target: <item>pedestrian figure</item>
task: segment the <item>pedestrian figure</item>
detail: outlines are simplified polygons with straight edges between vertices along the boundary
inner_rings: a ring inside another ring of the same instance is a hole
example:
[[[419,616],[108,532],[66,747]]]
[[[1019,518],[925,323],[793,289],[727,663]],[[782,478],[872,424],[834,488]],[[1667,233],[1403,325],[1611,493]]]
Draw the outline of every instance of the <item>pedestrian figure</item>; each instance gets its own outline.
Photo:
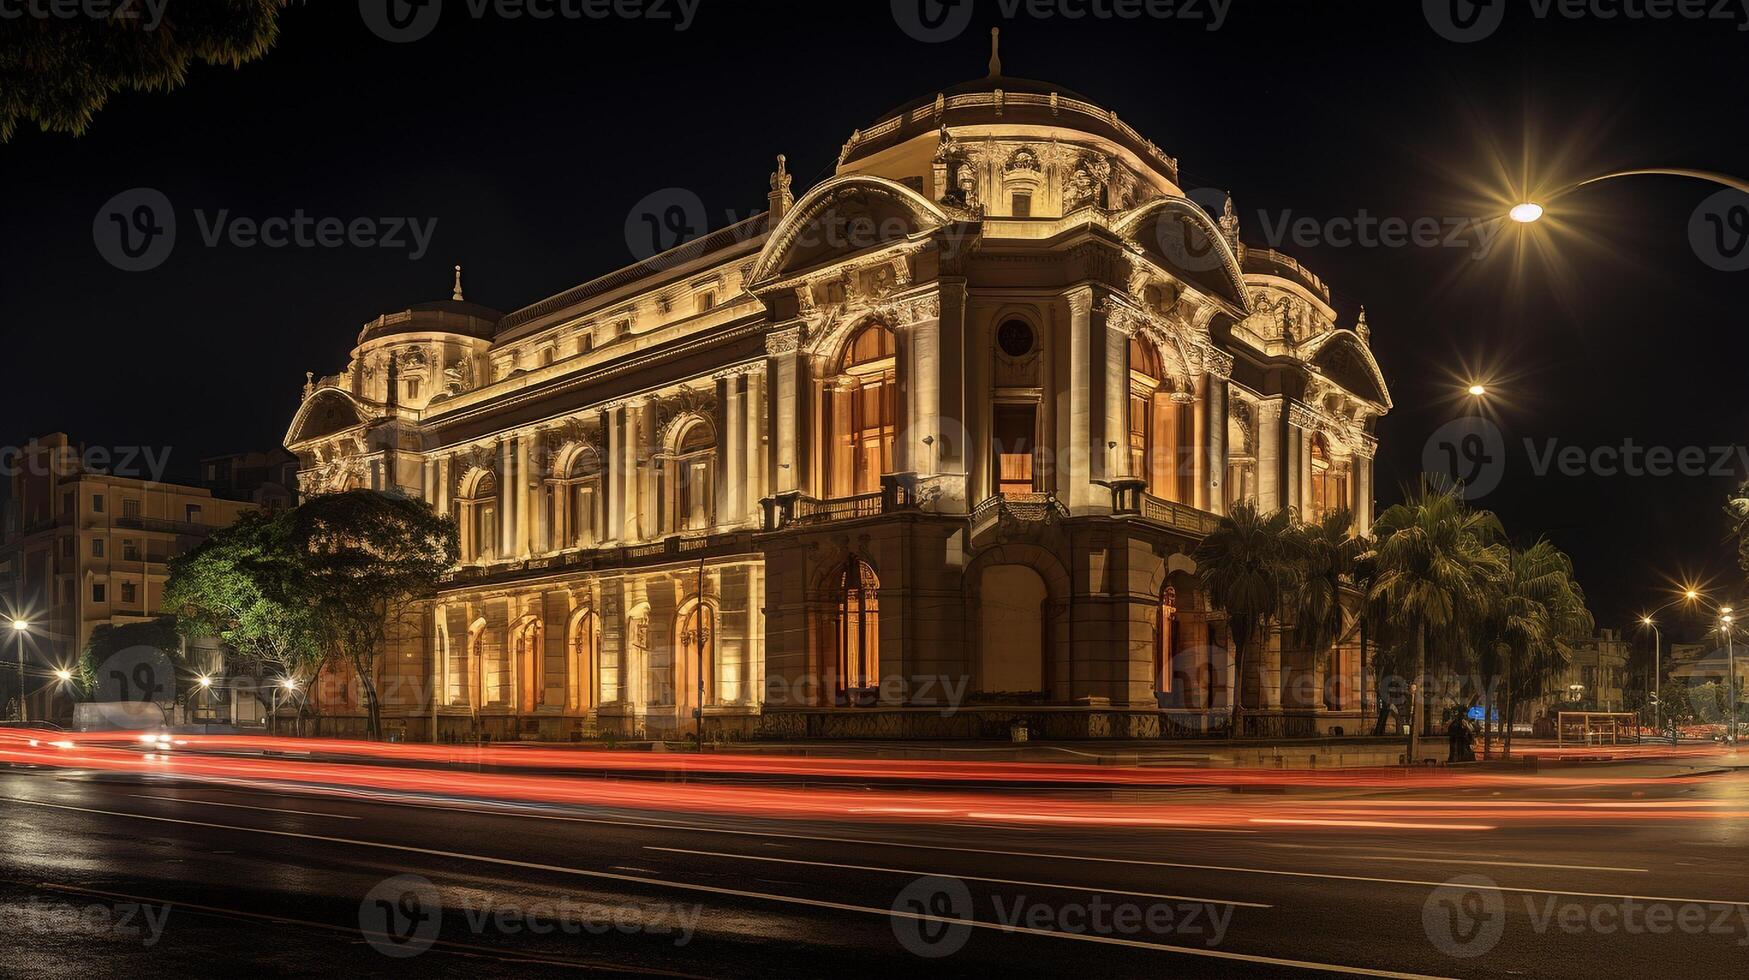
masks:
[[[1473,737],[1462,713],[1456,713],[1452,717],[1448,730],[1449,748],[1448,763],[1467,762],[1475,762],[1476,758],[1473,748]]]

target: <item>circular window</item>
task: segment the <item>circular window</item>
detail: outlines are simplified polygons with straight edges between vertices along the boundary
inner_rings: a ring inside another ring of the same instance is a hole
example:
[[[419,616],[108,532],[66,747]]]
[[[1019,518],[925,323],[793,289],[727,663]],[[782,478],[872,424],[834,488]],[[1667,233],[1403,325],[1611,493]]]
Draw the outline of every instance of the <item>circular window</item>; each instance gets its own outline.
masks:
[[[1017,319],[1011,319],[1000,325],[997,336],[997,342],[1000,348],[1006,355],[1016,358],[1026,356],[1033,351],[1035,343],[1034,331],[1028,322]]]

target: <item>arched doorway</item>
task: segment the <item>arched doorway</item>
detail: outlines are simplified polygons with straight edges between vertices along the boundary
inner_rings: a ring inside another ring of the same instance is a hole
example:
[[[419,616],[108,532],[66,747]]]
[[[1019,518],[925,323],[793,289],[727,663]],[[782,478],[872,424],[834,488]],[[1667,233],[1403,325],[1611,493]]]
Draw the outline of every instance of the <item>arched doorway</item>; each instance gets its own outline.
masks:
[[[880,582],[872,566],[858,557],[852,557],[830,575],[830,604],[819,613],[817,642],[823,654],[819,665],[828,678],[833,703],[839,706],[876,704],[881,680],[879,610]]]
[[[1041,576],[1029,566],[1011,564],[989,564],[980,571],[978,584],[979,638],[976,688],[984,694],[1048,694],[1045,672],[1047,586]]]
[[[716,616],[714,607],[708,602],[701,603],[694,599],[683,605],[676,616],[674,661],[671,668],[677,717],[683,729],[690,721],[692,709],[720,701],[716,687],[719,674],[716,662]]]
[[[539,620],[531,615],[520,620],[511,632],[511,654],[514,660],[511,670],[518,692],[516,709],[522,713],[530,713],[547,703],[547,691],[548,679],[546,675],[543,652],[544,631]]]
[[[599,619],[590,609],[580,610],[573,618],[569,638],[567,710],[576,713],[586,712],[596,707],[602,699],[600,656],[600,632]]]

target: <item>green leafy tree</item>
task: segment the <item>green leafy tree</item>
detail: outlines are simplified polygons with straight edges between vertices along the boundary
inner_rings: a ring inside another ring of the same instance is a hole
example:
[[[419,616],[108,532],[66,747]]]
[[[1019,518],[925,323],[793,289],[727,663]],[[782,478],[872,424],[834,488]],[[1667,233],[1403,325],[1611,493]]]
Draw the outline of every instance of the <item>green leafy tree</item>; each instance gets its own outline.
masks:
[[[1232,732],[1242,734],[1248,652],[1254,639],[1267,642],[1267,630],[1281,617],[1286,601],[1297,583],[1297,543],[1292,515],[1282,510],[1263,517],[1251,502],[1240,502],[1199,545],[1195,554],[1199,581],[1212,606],[1226,613],[1233,649],[1233,672]]]
[[[436,514],[426,502],[397,494],[362,489],[316,496],[275,521],[277,541],[263,554],[264,590],[269,599],[305,610],[329,653],[350,667],[363,693],[370,738],[381,737],[381,708],[377,686],[378,663],[392,627],[400,626],[415,600],[431,595],[441,575],[457,561],[460,537],[454,520]]]
[[[314,673],[321,661],[323,643],[309,606],[279,601],[268,596],[266,576],[274,564],[269,560],[289,535],[284,520],[251,511],[229,526],[216,531],[194,549],[171,560],[162,606],[176,615],[179,632],[190,640],[217,636],[235,652],[236,665],[255,676],[306,677]],[[264,704],[269,701],[264,687],[258,685],[254,693]]]
[[[1330,658],[1337,644],[1359,625],[1359,616],[1351,614],[1352,600],[1345,606],[1345,596],[1352,596],[1359,558],[1366,551],[1365,542],[1354,536],[1352,515],[1347,509],[1337,509],[1312,522],[1295,522],[1293,534],[1296,540],[1290,550],[1291,559],[1296,566],[1293,577],[1296,587],[1290,600],[1294,642],[1299,649],[1311,652],[1327,677]]]
[[[44,130],[82,135],[111,96],[124,91],[168,91],[184,84],[194,63],[238,67],[263,56],[279,38],[279,15],[288,0],[179,0],[162,4],[115,4],[116,13],[106,16],[16,16],[0,21],[6,39],[0,46],[0,143],[10,139],[21,123],[34,123]]]
[[[1590,635],[1595,626],[1581,588],[1575,580],[1570,558],[1546,540],[1540,540],[1524,550],[1511,550],[1496,582],[1499,599],[1495,644],[1502,654],[1503,690],[1506,700],[1503,752],[1510,758],[1513,733],[1511,723],[1522,700],[1540,697],[1547,683],[1565,671],[1571,661],[1573,643]]]
[[[1502,526],[1491,512],[1470,510],[1454,488],[1437,489],[1425,482],[1407,500],[1384,511],[1373,528],[1378,542],[1377,571],[1370,598],[1387,602],[1407,634],[1413,667],[1409,697],[1410,759],[1418,758],[1420,738],[1428,726],[1429,650],[1440,650],[1449,664],[1474,624],[1486,618],[1489,584],[1501,575],[1506,561]]]
[[[149,647],[162,652],[175,670],[174,688],[166,693],[178,698],[186,693],[192,674],[184,657],[177,620],[172,614],[144,621],[116,624],[105,623],[95,626],[85,647],[81,650],[77,667],[73,672],[75,687],[88,696],[107,678],[101,676],[102,667],[114,654],[136,647]]]

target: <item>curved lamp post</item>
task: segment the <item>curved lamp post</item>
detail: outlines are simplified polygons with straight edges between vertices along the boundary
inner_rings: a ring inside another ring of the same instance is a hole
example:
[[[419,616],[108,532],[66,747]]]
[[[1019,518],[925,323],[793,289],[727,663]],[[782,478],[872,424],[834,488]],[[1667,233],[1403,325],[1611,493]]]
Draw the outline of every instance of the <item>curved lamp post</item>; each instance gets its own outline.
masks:
[[[1552,201],[1564,194],[1595,183],[1629,176],[1650,175],[1679,176],[1702,180],[1749,194],[1749,181],[1716,172],[1678,168],[1642,168],[1611,173],[1581,181],[1555,191],[1548,199]],[[1509,219],[1522,224],[1535,223],[1547,213],[1543,204],[1533,201],[1524,201],[1512,207],[1508,213]]]

